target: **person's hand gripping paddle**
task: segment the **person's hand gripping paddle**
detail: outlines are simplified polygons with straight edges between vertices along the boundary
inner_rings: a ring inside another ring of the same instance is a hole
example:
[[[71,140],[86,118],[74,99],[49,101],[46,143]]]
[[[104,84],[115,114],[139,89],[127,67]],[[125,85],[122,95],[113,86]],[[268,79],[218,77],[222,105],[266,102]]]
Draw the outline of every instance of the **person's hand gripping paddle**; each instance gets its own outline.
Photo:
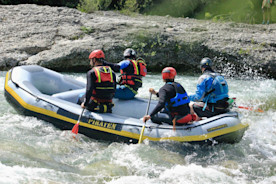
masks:
[[[142,141],[142,138],[143,136],[146,123],[147,122],[145,122],[142,128],[142,129],[139,139],[138,143],[139,145]],[[147,116],[148,114],[148,113],[150,105],[152,94],[153,93],[150,93],[150,97],[148,103],[146,113]]]

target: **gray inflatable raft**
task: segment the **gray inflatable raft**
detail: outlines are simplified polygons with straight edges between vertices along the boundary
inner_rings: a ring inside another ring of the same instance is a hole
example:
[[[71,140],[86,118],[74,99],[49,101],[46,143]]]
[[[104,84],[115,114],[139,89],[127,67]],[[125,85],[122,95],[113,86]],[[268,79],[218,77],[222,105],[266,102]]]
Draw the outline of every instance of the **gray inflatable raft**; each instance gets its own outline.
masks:
[[[6,75],[5,86],[5,96],[8,102],[20,113],[27,116],[33,116],[51,123],[57,127],[64,130],[71,130],[76,123],[82,110],[80,106],[76,104],[79,94],[84,93],[86,84],[77,80],[70,78],[59,73],[36,65],[28,65],[26,66],[18,66],[8,71]],[[132,143],[137,143],[144,124],[141,119],[144,115],[146,110],[148,101],[147,99],[136,98],[132,100],[123,100],[113,99],[115,105],[113,109],[113,113],[98,113],[85,110],[80,122],[79,133],[83,134],[94,139],[112,141]],[[148,121],[146,124],[143,139],[147,139],[150,141],[171,141],[195,143],[209,143],[214,141],[226,143],[234,143],[239,142],[248,126],[248,124],[242,124],[238,116],[238,112],[229,112],[224,114],[219,115],[183,126],[177,126],[175,131],[171,125],[164,123],[160,125]],[[153,109],[157,102],[151,100],[150,111]]]

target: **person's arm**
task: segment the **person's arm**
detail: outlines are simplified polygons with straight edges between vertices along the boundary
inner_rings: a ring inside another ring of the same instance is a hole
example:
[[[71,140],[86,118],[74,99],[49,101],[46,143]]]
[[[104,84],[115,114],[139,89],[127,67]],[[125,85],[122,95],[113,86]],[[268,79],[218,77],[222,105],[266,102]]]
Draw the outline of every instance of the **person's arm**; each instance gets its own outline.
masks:
[[[161,88],[158,93],[159,95],[159,99],[158,103],[155,107],[150,114],[151,117],[161,111],[165,106],[167,95],[165,89]]]
[[[112,73],[113,77],[113,81],[115,81],[113,86],[114,86],[115,91],[116,89],[116,83],[117,85],[116,80],[116,75],[113,71]]]
[[[120,65],[116,63],[106,62],[108,61],[103,61],[103,65],[106,66],[110,66],[113,71],[118,72],[120,71]]]
[[[85,97],[84,106],[87,106],[92,95],[93,89],[94,89],[94,85],[93,74],[95,72],[91,72],[94,70],[90,70],[87,74],[87,81],[86,90]]]
[[[128,60],[124,60],[118,63],[118,64],[120,67],[120,69],[124,69],[128,67],[130,63],[130,61]]]
[[[204,80],[199,84],[197,85],[197,89],[195,94],[194,95],[190,95],[189,97],[191,101],[202,101],[205,95],[205,80]]]

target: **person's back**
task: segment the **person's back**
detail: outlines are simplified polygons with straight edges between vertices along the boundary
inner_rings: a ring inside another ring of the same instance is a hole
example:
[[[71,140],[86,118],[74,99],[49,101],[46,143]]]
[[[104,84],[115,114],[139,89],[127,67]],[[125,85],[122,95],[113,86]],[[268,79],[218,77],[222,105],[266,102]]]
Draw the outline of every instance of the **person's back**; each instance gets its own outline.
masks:
[[[140,87],[142,87],[142,77],[144,77],[147,73],[144,61],[141,59],[136,59],[138,60],[132,59],[127,59],[121,62],[120,61],[121,68],[120,73],[121,71],[121,78],[119,82],[120,85],[127,85],[137,92]],[[125,64],[125,68],[124,66]]]
[[[164,95],[168,98],[167,99],[165,102],[165,108],[174,115],[188,115],[186,114],[190,113],[189,104],[190,101],[185,90],[182,85],[176,82],[167,82],[159,91],[163,91],[167,94]],[[160,96],[160,92],[159,93]]]
[[[176,74],[176,70],[172,67],[167,67],[162,70],[162,77],[164,82],[166,82],[164,86],[159,89],[158,93],[152,88],[149,89],[150,93],[155,94],[159,97],[158,103],[149,115],[143,117],[143,120],[146,121],[150,119],[155,123],[159,123],[164,122],[170,124],[177,124],[182,125],[191,121],[194,120],[190,112],[189,102],[190,102],[189,98],[185,90],[182,85],[174,81]]]
[[[203,73],[199,78],[197,86],[197,90],[195,94],[189,96],[191,101],[193,101],[196,103],[191,103],[190,107],[194,110],[199,117],[209,117],[229,111],[228,110],[228,85],[224,77],[219,74],[214,72],[211,67],[212,63],[210,59],[208,58],[203,58],[201,62],[201,69]]]
[[[94,88],[92,94],[92,98],[99,101],[109,101],[111,102],[115,92],[115,83],[114,79],[115,74],[109,66],[95,66],[97,67],[93,67],[93,68],[90,75],[94,76],[96,77],[93,77]]]
[[[228,85],[224,77],[217,73],[208,69],[204,71],[204,72],[200,77],[198,83],[198,87],[204,91],[204,95],[202,100],[203,102],[214,103],[225,98],[228,98]],[[196,98],[195,96],[191,96],[191,98],[193,101],[197,101],[200,99],[195,100]]]
[[[115,98],[123,99],[127,100],[129,99],[133,99],[137,93],[138,89],[143,86],[142,85],[142,77],[143,77],[147,74],[146,65],[143,59],[139,58],[137,60],[136,52],[132,49],[127,48],[124,52],[124,60],[118,63],[110,63],[106,61],[105,60],[104,64],[109,66],[116,72],[121,72],[121,77],[118,83],[115,94]]]
[[[109,112],[111,114],[113,105],[112,100],[114,96],[115,91],[116,87],[116,76],[115,74],[109,66],[103,66],[104,53],[100,50],[95,50],[89,55],[90,63],[90,64],[93,68],[87,72],[87,80],[86,93],[79,100],[78,104],[81,104],[82,108],[86,108],[91,111],[94,111],[102,113]]]

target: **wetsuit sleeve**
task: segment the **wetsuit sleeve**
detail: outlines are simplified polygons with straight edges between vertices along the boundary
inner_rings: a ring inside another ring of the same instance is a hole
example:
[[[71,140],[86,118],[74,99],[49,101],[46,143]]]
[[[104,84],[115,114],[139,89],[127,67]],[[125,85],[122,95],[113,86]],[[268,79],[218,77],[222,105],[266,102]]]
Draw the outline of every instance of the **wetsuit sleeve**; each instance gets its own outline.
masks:
[[[205,88],[206,84],[206,80],[203,80],[201,83],[197,84],[197,89],[195,94],[194,95],[190,95],[189,97],[191,101],[202,101],[205,95],[206,87]]]
[[[91,70],[87,72],[87,81],[86,90],[85,97],[84,106],[87,106],[92,95],[92,94],[94,87],[94,82],[96,79],[95,72],[94,74],[93,70]]]
[[[130,63],[130,61],[128,60],[124,60],[119,63],[117,64],[120,65],[120,69],[124,69],[128,67]]]
[[[159,92],[158,93],[157,91],[156,96],[159,97]]]
[[[197,87],[196,93],[194,95],[190,95],[189,97],[191,101],[198,102],[202,101],[204,99],[205,95],[208,90],[208,88],[212,85],[212,81],[213,81],[211,77],[207,78],[199,79],[200,81],[200,83],[198,83],[196,89]]]
[[[114,84],[113,84],[115,91],[116,89],[116,83],[117,85],[116,80],[116,74],[113,72],[112,71]]]
[[[167,95],[166,91],[163,87],[159,90],[158,95],[159,95],[159,99],[158,103],[151,113],[150,115],[151,117],[153,116],[162,110],[165,106],[166,101],[167,97]]]
[[[118,72],[120,71],[120,65],[116,63],[113,63],[105,61],[103,63],[104,66],[110,66],[113,71]]]

